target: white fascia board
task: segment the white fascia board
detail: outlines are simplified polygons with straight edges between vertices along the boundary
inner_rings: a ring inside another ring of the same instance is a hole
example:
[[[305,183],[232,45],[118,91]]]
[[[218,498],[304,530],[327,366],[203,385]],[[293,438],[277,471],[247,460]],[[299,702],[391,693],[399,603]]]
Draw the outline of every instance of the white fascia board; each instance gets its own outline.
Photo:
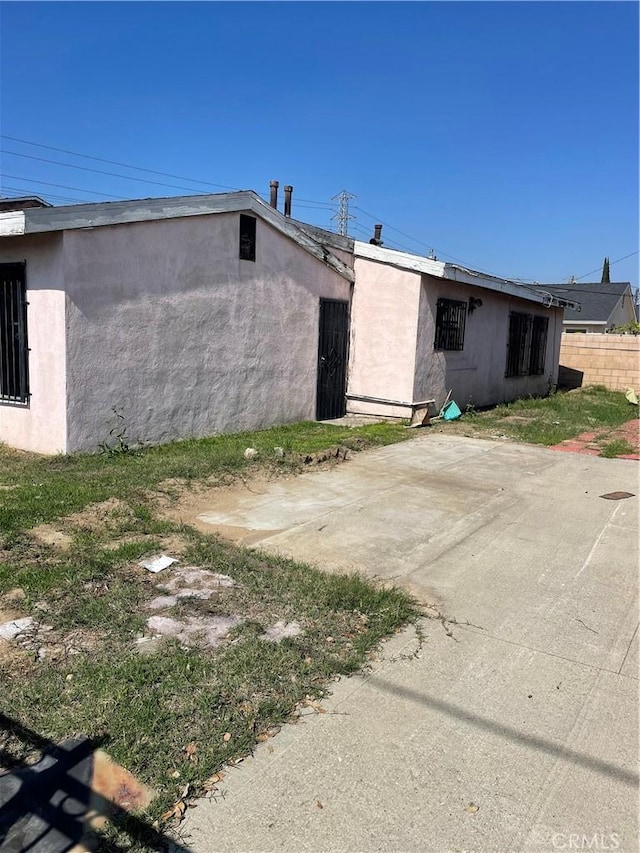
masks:
[[[23,235],[25,232],[25,216],[24,211],[9,211],[0,213],[0,236],[10,236]]]
[[[464,268],[457,265],[441,262],[420,256],[387,249],[371,244],[356,241],[354,247],[355,257],[362,257],[416,272],[428,274],[435,277],[470,285],[512,296],[548,307],[560,307],[577,308],[575,304],[567,300],[560,300],[550,293],[533,290],[521,284]]]
[[[577,325],[581,326],[590,325],[607,325],[607,321],[596,321],[585,319],[580,319],[576,320],[563,320],[563,325]]]
[[[376,261],[411,271],[428,274],[440,278],[445,278],[445,263],[420,256],[388,249],[364,242],[355,241],[354,246],[354,256]]]
[[[566,307],[572,309],[577,308],[576,304],[568,300],[560,299],[551,293],[532,289],[523,284],[477,272],[452,264],[446,264],[446,278],[452,280],[480,287],[484,289],[503,293],[521,299],[541,304],[547,307]]]

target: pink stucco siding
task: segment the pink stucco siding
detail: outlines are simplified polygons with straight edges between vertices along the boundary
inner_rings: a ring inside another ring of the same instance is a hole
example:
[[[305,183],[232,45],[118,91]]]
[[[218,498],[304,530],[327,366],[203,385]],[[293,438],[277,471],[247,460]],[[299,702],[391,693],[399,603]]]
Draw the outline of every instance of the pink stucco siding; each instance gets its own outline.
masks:
[[[26,261],[27,315],[27,328],[30,387],[30,401],[24,405],[0,402],[0,441],[16,448],[51,454],[66,450],[65,300],[63,268],[62,234],[46,234],[3,239],[0,243],[0,263],[12,263]]]
[[[348,412],[403,417],[409,416],[415,403],[431,400],[439,407],[450,390],[459,407],[488,405],[531,395],[545,395],[556,383],[563,312],[510,295],[386,264],[368,258],[356,257],[356,282],[353,297]],[[547,317],[549,321],[544,374],[505,378],[509,316],[511,310]],[[464,346],[460,352],[434,349],[437,300],[441,297],[468,302],[470,297],[482,299],[482,305],[472,312],[467,310]]]
[[[238,260],[238,213],[180,219],[152,221],[65,232],[64,244],[67,299],[68,450],[95,450],[114,424],[113,406],[124,415],[129,440],[157,443],[177,438],[246,430],[315,417],[319,308],[320,297],[349,301],[351,284],[262,220],[257,219],[256,262]]]
[[[545,395],[557,382],[558,360],[563,314],[562,309],[548,309],[541,305],[501,293],[435,278],[427,275],[422,277],[419,344],[416,365],[414,394],[416,399],[441,398],[450,390],[459,407],[489,405],[522,397]],[[509,316],[512,311],[547,317],[549,321],[544,374],[513,377],[505,377],[509,323]],[[441,297],[467,302],[471,296],[482,299],[482,305],[472,312],[467,311],[463,351],[434,351],[437,300]]]
[[[414,400],[414,377],[418,326],[417,321],[420,303],[420,275],[361,258],[356,258],[354,269],[356,277],[352,307],[348,394],[350,411],[378,413],[379,405],[370,398],[386,399],[385,412],[393,416],[403,416],[407,413],[406,404]]]

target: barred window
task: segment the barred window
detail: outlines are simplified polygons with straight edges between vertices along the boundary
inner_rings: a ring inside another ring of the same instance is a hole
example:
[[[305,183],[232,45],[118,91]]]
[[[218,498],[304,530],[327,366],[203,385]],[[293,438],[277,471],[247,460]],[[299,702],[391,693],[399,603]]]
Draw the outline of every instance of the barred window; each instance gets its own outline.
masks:
[[[533,320],[531,346],[529,366],[529,373],[532,375],[542,375],[545,370],[546,349],[548,328],[548,318],[539,316],[534,316]]]
[[[436,328],[434,350],[462,350],[464,345],[464,337],[467,306],[466,302],[440,298],[437,303]]]
[[[239,232],[239,258],[243,260],[256,261],[256,218],[244,214],[240,214]]]
[[[24,263],[0,264],[0,402],[26,403],[29,397],[28,380],[28,368],[26,280]]]
[[[529,375],[540,375],[544,373],[548,327],[548,318],[515,312],[511,312],[510,316],[507,351],[506,377],[511,377]]]

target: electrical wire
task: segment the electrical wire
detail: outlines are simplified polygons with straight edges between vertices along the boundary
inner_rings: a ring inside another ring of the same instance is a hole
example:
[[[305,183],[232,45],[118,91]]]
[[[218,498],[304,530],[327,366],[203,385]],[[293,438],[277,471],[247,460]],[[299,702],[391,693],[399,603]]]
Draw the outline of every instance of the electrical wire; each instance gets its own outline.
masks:
[[[206,181],[191,178],[142,167],[135,166],[117,161],[114,161],[44,144],[18,138],[3,134],[0,134],[0,138],[32,146],[87,159],[95,161],[157,175],[209,186],[214,186],[228,190],[237,191],[237,188]]]
[[[639,251],[635,251],[609,263],[609,266],[613,265],[634,256],[639,254]],[[601,267],[597,267],[597,268],[582,275],[575,278],[575,282],[590,275],[601,270]]]
[[[103,196],[120,201],[125,200],[123,197],[97,191],[50,182],[39,179],[33,179],[22,176],[13,175],[6,173],[0,174],[0,178],[7,178],[24,181],[28,183],[40,184],[48,186],[53,186],[59,188],[63,188],[90,194]]]
[[[203,186],[214,187],[234,191],[240,191],[230,186],[160,171],[82,153],[0,133],[0,138],[22,144],[66,154],[70,156],[77,157],[163,177],[167,177]],[[0,153],[68,168],[72,168],[97,174],[184,191],[195,194],[203,194],[194,188],[96,169],[13,151],[4,150]],[[512,276],[506,277],[484,270],[478,269],[477,265],[463,260],[408,234],[358,206],[352,207],[374,221],[399,234],[414,243],[437,251],[439,255],[485,274],[523,283],[534,283],[533,279]],[[121,196],[44,181],[36,181],[6,174],[6,176],[35,183],[69,189],[89,194],[120,200]],[[295,203],[306,210],[321,210],[335,213],[337,206],[325,201],[296,198]],[[405,244],[394,241],[394,245],[387,241],[387,246],[410,252],[414,251]],[[577,282],[598,271],[600,267],[574,278]],[[611,262],[611,266],[636,255],[637,251]],[[365,229],[358,227],[361,233],[365,233]],[[266,198],[265,194],[260,194],[261,198]]]
[[[475,264],[463,260],[406,233],[383,221],[379,218],[357,206],[353,207],[376,222],[400,234],[410,240],[420,245],[427,247],[442,256],[462,265],[466,268],[472,269],[473,271],[478,272],[505,280],[523,282],[521,283],[533,282],[533,279],[528,279],[521,277],[507,277],[496,273],[481,269]],[[412,248],[406,250],[412,252]]]
[[[597,290],[587,289],[588,282],[581,286],[573,287],[569,285],[561,284],[546,283],[544,284],[534,285],[535,290],[542,289],[551,287],[555,293],[581,293],[585,295],[599,295],[624,297],[625,293],[617,293],[611,290]],[[627,284],[627,282],[613,282],[617,284]]]
[[[53,194],[46,192],[47,200],[52,199],[74,203],[83,204],[81,203],[86,203],[86,200],[79,199],[61,195]],[[8,192],[17,193],[21,195],[30,192],[28,189],[8,186],[4,185],[2,189],[3,192],[10,191]]]
[[[365,236],[366,241],[368,242],[370,238],[370,232],[368,231],[362,226],[356,223],[352,223],[350,226],[350,230],[358,231]],[[386,241],[384,245],[386,248],[390,248],[395,250],[402,251],[407,248],[401,245],[394,242],[390,242]]]
[[[198,192],[193,189],[195,188],[156,181],[150,179],[124,175],[74,164],[64,163],[60,161],[43,158],[11,151],[3,150],[1,154],[5,155],[16,156],[65,168],[70,168],[86,172],[124,179],[125,180],[165,187],[187,191],[191,193]]]
[[[0,133],[0,138],[36,147],[67,154],[72,156],[143,172],[156,175],[208,186],[234,191],[241,191],[235,187],[174,174],[111,160],[31,141]],[[15,152],[5,151],[0,153],[23,157],[75,168],[82,168],[71,164],[66,164],[59,161],[51,161],[31,155],[22,154]],[[314,204],[332,209],[336,207],[328,202],[300,198],[296,199],[296,203],[304,202]],[[127,175],[116,175],[125,179],[141,180]],[[112,173],[104,172],[98,172],[102,174],[112,175]],[[158,184],[162,186],[173,186],[170,184]]]

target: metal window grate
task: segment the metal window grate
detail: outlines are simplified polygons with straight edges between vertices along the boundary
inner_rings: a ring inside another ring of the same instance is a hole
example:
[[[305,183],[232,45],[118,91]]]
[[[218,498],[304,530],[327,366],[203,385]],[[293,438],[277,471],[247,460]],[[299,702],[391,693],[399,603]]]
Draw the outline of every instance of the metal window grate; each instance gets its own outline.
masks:
[[[256,218],[245,214],[240,214],[239,233],[239,258],[243,260],[256,261]]]
[[[533,375],[540,375],[544,373],[545,366],[548,325],[548,317],[512,312],[510,316],[507,356],[506,377]]]
[[[28,368],[26,280],[24,263],[0,264],[0,401],[23,403],[27,402],[29,397],[28,378]]]
[[[529,368],[530,375],[542,375],[545,370],[546,349],[548,328],[548,318],[534,315],[533,319],[531,339],[531,346]]]
[[[531,315],[513,312],[510,315],[506,373],[507,377],[526,375],[528,371],[530,344]]]
[[[467,303],[462,301],[440,298],[437,302],[436,327],[434,350],[463,350],[464,340]]]

